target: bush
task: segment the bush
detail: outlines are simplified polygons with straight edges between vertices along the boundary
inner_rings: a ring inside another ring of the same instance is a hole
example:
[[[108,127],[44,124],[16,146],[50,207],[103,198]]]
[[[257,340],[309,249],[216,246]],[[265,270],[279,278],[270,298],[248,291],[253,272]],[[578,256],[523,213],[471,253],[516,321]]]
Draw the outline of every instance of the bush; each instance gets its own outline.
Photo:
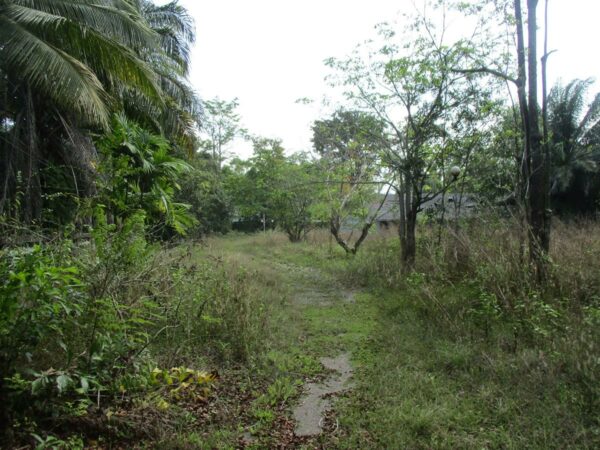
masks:
[[[3,251],[0,255],[0,360],[2,366],[2,382],[0,386],[5,424],[19,424],[15,429],[23,435],[6,439],[26,440],[61,441],[60,423],[67,429],[79,420],[93,421],[96,427],[118,430],[126,436],[133,436],[142,429],[147,433],[157,433],[167,425],[161,419],[151,425],[136,419],[106,423],[118,408],[147,411],[133,416],[142,418],[150,410],[160,411],[175,401],[204,398],[215,377],[199,370],[208,365],[236,365],[250,363],[258,352],[266,327],[266,306],[250,275],[237,265],[206,255],[196,260],[200,248],[190,247],[164,248],[147,242],[144,213],[139,212],[115,224],[107,224],[103,211],[98,211],[90,240],[75,244],[66,239],[57,243]],[[166,381],[174,372],[206,376],[207,384],[188,388],[186,380],[177,382],[188,395],[178,397],[155,380],[158,366]],[[45,434],[46,426],[55,429],[52,435]]]

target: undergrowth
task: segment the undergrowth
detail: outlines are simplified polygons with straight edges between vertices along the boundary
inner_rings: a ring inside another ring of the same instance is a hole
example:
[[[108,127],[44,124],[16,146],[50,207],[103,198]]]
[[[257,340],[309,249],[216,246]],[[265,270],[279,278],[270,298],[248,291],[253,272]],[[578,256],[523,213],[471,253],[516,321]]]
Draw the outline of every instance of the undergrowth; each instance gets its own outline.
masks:
[[[89,239],[75,241],[67,235],[50,244],[21,247],[0,251],[0,390],[3,424],[1,441],[9,447],[27,445],[38,448],[79,448],[86,442],[102,446],[138,440],[158,441],[202,422],[196,411],[206,408],[219,380],[219,372],[232,367],[251,367],[260,354],[261,341],[268,332],[268,298],[259,295],[251,274],[235,264],[209,255],[198,256],[202,251],[193,244],[181,245],[171,249],[146,242],[143,215],[136,215],[118,225],[107,224],[99,214]]]
[[[204,243],[163,247],[146,242],[142,217],[134,216],[117,226],[98,221],[88,240],[73,240],[67,235],[49,245],[22,246],[0,251],[1,345],[3,443],[41,448],[81,448],[85,445],[175,448],[266,447],[278,445],[277,433],[290,433],[289,408],[299,396],[301,382],[324,373],[317,357],[354,348],[355,388],[335,402],[336,431],[318,440],[326,448],[597,448],[600,443],[600,350],[600,268],[595,260],[600,251],[600,236],[597,223],[555,224],[546,285],[535,283],[514,226],[496,218],[449,228],[421,227],[417,265],[409,275],[400,270],[398,237],[373,234],[355,257],[347,257],[324,232],[313,232],[304,243],[291,244],[280,232],[209,239]],[[319,304],[318,293],[341,297],[339,281],[358,292],[354,306]],[[288,303],[296,295],[315,296],[313,306]],[[252,445],[241,438],[248,431],[258,440]]]

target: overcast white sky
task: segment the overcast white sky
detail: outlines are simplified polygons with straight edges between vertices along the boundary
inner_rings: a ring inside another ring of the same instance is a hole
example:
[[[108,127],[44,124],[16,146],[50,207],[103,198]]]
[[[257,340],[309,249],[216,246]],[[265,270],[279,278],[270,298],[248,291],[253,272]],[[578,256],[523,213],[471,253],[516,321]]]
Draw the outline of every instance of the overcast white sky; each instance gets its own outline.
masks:
[[[322,61],[330,56],[341,57],[347,54],[359,43],[373,36],[375,24],[384,21],[394,21],[399,13],[412,9],[413,0],[179,0],[196,20],[197,41],[192,54],[191,82],[202,98],[239,99],[243,124],[251,132],[262,136],[282,138],[285,149],[293,151],[310,149],[310,124],[324,113],[320,102],[328,90],[323,79],[328,72]],[[549,60],[549,82],[551,86],[558,77],[567,81],[573,78],[600,77],[600,58],[597,22],[600,15],[600,0],[550,0],[549,48],[558,50]],[[245,157],[251,153],[248,146],[237,142],[232,150]],[[295,104],[296,99],[306,97],[316,100],[312,105]],[[593,88],[600,90],[598,82]]]

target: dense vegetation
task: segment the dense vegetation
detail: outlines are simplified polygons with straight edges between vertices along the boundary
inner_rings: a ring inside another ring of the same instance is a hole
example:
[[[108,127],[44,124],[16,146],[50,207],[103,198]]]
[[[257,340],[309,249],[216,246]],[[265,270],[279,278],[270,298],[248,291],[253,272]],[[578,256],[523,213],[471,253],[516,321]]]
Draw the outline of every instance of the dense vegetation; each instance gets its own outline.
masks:
[[[8,448],[165,447],[182,448],[308,446],[339,448],[594,448],[600,445],[600,293],[598,208],[600,203],[600,93],[588,105],[591,78],[545,87],[546,48],[538,68],[535,42],[537,1],[440,2],[414,14],[405,28],[387,23],[378,27],[378,37],[358,47],[347,59],[329,59],[331,91],[341,90],[346,101],[312,124],[313,148],[291,155],[280,140],[255,135],[243,127],[237,100],[199,99],[188,79],[195,33],[192,17],[175,1],[159,5],[149,0],[0,0],[0,443]],[[357,369],[354,389],[343,394],[327,418],[331,432],[307,440],[295,437],[289,409],[305,381],[326,376],[318,358],[342,351],[351,352]],[[471,18],[477,25],[475,34],[449,42],[444,19],[457,13]],[[254,155],[244,161],[230,152],[238,139],[251,141]],[[391,232],[374,232],[381,214],[393,214]],[[475,213],[461,214],[461,200],[467,196],[476,199]]]

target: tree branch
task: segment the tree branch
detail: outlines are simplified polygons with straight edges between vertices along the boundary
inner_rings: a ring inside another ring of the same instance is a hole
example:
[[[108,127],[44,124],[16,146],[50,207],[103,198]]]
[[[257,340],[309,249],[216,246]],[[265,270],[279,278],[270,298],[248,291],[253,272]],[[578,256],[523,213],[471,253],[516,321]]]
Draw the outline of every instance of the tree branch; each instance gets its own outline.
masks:
[[[460,69],[456,68],[450,69],[453,73],[472,74],[481,73],[493,75],[502,79],[513,83],[518,86],[518,80],[503,73],[497,70],[485,67],[479,67],[481,68],[464,69]]]

